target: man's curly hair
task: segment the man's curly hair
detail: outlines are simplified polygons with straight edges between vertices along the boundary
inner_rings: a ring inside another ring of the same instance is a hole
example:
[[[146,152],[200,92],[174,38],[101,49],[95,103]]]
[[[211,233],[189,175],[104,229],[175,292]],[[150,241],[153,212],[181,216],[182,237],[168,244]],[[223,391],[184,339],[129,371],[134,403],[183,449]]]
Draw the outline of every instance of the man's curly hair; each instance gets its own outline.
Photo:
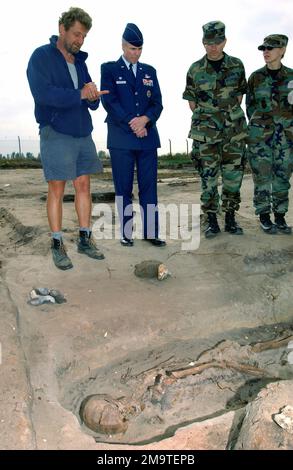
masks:
[[[68,31],[71,26],[77,21],[81,23],[88,31],[91,29],[92,25],[92,19],[83,9],[75,7],[71,7],[67,12],[63,12],[60,18],[59,19],[59,25],[63,24],[66,31]]]

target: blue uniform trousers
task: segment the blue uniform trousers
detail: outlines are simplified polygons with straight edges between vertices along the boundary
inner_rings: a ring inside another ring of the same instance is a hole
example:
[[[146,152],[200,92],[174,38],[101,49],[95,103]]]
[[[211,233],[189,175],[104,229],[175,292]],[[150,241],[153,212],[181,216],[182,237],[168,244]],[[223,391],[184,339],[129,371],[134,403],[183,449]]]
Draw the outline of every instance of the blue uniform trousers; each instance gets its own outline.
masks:
[[[115,149],[110,148],[110,152],[112,168],[112,172],[115,189],[117,205],[120,220],[121,232],[121,236],[132,239],[132,221],[133,217],[132,208],[132,195],[135,165],[137,170],[137,176],[139,195],[139,201],[141,208],[142,225],[144,238],[154,238],[158,237],[157,187],[157,149],[145,150]]]

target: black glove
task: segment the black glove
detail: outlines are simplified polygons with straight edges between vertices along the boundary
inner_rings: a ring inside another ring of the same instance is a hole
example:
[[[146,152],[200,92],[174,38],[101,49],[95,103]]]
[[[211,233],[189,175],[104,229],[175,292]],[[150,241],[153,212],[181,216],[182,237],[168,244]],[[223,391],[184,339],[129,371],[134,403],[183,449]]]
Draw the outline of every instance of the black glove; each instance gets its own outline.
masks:
[[[246,165],[248,160],[248,149],[246,145],[245,146],[245,147],[243,151],[241,162],[242,169],[245,170]]]
[[[201,163],[200,152],[199,148],[200,142],[194,140],[193,143],[191,155],[191,158],[194,163],[195,169],[200,172],[200,171],[202,167]]]

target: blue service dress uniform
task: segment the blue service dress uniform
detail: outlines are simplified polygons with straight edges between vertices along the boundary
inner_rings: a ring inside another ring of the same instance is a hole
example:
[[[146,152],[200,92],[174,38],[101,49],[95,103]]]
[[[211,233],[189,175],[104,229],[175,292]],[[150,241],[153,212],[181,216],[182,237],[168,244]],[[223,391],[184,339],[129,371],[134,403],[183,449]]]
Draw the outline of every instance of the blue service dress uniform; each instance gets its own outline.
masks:
[[[142,214],[143,238],[158,238],[157,187],[157,148],[161,146],[156,123],[163,109],[161,93],[155,69],[149,65],[138,62],[136,76],[128,68],[122,57],[117,61],[104,63],[101,67],[101,89],[110,90],[109,94],[103,95],[102,102],[107,114],[106,121],[108,128],[107,146],[110,152],[114,184],[117,200],[122,198],[122,204],[117,203],[120,220],[122,237],[132,238],[132,193],[135,164],[137,171],[137,177],[139,192],[139,198]],[[139,139],[133,132],[128,124],[132,119],[144,115],[151,119],[146,126],[147,136]]]

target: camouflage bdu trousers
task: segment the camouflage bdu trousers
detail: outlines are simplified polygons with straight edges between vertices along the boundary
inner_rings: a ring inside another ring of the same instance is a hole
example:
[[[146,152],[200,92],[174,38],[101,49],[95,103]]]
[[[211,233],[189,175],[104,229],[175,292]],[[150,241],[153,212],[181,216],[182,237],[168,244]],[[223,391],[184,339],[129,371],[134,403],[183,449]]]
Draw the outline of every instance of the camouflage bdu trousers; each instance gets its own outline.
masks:
[[[240,189],[243,177],[244,167],[245,145],[244,140],[236,141],[232,142],[204,143],[194,140],[193,145],[192,157],[201,178],[202,191],[201,198],[201,205],[203,212],[218,212],[220,196],[218,190],[218,181],[220,174],[222,177],[222,210],[225,212],[238,210],[240,205]]]
[[[290,178],[292,174],[293,166],[293,143],[288,141],[281,126],[278,125],[273,135],[269,137],[264,141],[256,144],[249,144],[248,149],[248,158],[253,173],[254,187],[254,199],[253,199],[256,215],[263,213],[270,213],[271,209],[275,212],[285,214],[288,210],[289,199],[288,194],[290,187]]]

